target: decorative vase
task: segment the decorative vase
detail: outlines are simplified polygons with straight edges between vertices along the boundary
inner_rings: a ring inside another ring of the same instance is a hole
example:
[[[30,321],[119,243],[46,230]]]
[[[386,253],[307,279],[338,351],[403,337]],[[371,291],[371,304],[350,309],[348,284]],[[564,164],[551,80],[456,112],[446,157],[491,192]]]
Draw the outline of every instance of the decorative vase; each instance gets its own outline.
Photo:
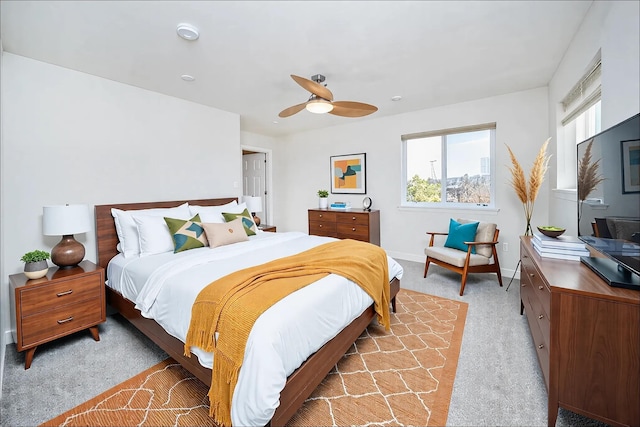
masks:
[[[24,274],[30,279],[36,279],[44,277],[47,273],[49,268],[46,259],[41,261],[31,262],[25,263],[24,270]]]
[[[328,206],[328,198],[319,197],[319,208],[324,209],[326,209]]]

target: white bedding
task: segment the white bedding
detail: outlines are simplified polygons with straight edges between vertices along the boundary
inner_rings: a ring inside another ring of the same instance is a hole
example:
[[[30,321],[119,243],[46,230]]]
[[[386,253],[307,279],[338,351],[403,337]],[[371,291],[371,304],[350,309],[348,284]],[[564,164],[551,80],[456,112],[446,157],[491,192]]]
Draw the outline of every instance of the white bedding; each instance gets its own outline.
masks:
[[[359,286],[339,276],[332,274],[288,296],[262,314],[256,322],[249,336],[242,367],[232,401],[232,421],[235,426],[267,425],[279,404],[279,396],[288,376],[310,356],[374,302]],[[136,304],[143,316],[156,320],[168,333],[184,342],[189,325],[192,305],[201,289],[218,278],[237,270],[300,252],[336,239],[291,232],[287,233],[259,233],[248,241],[220,247],[195,249],[175,254],[171,252],[139,258],[125,258],[121,255],[116,256],[108,266],[108,285]],[[212,354],[193,347],[192,352],[203,366],[212,368]],[[402,277],[402,267],[389,256],[389,279]]]

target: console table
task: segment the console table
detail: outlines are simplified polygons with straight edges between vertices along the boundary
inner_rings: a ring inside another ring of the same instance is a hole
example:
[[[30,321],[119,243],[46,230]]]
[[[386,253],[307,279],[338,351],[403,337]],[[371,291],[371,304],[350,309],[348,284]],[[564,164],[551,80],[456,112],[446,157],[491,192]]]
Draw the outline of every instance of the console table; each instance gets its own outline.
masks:
[[[640,291],[611,287],[581,262],[559,260],[540,257],[531,245],[531,237],[522,236],[520,245],[521,271],[521,314],[525,311],[548,393],[548,426],[555,426],[559,407],[617,426],[640,426]]]

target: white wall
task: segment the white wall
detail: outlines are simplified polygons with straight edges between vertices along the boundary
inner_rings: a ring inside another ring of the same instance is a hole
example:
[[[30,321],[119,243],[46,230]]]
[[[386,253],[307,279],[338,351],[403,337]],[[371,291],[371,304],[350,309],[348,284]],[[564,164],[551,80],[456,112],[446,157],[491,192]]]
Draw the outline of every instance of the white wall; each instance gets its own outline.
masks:
[[[630,1],[601,2],[594,2],[549,85],[550,134],[556,142],[563,134],[557,131],[561,128],[562,113],[559,103],[586,70],[589,64],[600,50],[602,61],[602,130],[606,129],[640,112],[640,2]],[[577,231],[577,200],[575,192],[554,191],[550,203],[550,223],[568,226],[568,233],[575,235]],[[560,150],[553,146],[552,169],[549,184],[554,188],[557,176],[556,165],[558,161],[562,162],[563,157],[575,152],[575,147],[568,143],[568,147],[563,153],[564,141],[559,141]]]
[[[37,249],[49,250],[59,241],[58,237],[42,236],[42,206],[68,203],[89,205],[143,201],[239,196],[242,190],[233,186],[242,180],[239,116],[197,104],[11,54],[4,52],[2,66],[2,190],[3,251],[1,260],[3,268],[0,291],[3,295],[1,324],[3,332],[9,332],[8,275],[22,271],[21,255],[30,250]],[[75,236],[86,246],[86,259],[96,261],[95,232]]]
[[[351,121],[345,118],[345,125],[322,130],[301,133],[283,140],[277,156],[282,167],[274,172],[275,187],[279,189],[275,204],[280,207],[275,222],[279,230],[307,231],[307,209],[318,206],[316,193],[319,188],[330,188],[329,156],[365,152],[367,164],[367,195],[373,199],[373,208],[381,210],[381,244],[392,256],[424,263],[424,248],[428,243],[425,231],[446,231],[450,217],[464,217],[499,223],[500,241],[508,244],[509,252],[503,252],[500,244],[500,259],[504,274],[512,273],[519,259],[519,236],[524,233],[526,224],[522,206],[509,184],[510,174],[507,168],[510,163],[505,143],[511,147],[527,174],[540,147],[548,136],[547,87],[389,117]],[[496,205],[500,211],[422,209],[400,208],[401,134],[458,127],[496,121]],[[541,192],[535,206],[533,224],[547,224],[548,194],[545,186]],[[363,195],[341,195],[329,196],[329,202],[338,199],[351,202],[353,207],[361,206]]]
[[[6,348],[6,344],[2,316],[0,314],[0,400],[2,396],[2,390],[4,366]],[[0,96],[0,186],[3,175],[3,155],[4,149],[3,138],[2,115],[2,110],[3,100]],[[0,260],[3,260],[4,247],[5,243],[4,236],[4,223],[3,219],[4,215],[0,215]],[[0,93],[2,93],[2,76],[3,50],[2,41],[0,37]],[[4,310],[4,302],[8,296],[0,285],[0,310]],[[0,213],[3,213],[4,201],[3,203],[4,193],[0,187]],[[0,263],[0,277],[6,277],[4,263]]]

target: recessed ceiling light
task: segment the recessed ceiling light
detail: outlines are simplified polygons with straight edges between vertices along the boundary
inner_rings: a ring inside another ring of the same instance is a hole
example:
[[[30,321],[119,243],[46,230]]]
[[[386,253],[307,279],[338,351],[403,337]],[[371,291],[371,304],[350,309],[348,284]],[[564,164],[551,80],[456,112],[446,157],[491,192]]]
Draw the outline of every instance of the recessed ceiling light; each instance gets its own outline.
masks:
[[[194,81],[195,79],[194,77],[190,75],[185,74],[180,77],[185,81]]]
[[[400,101],[402,98],[402,96],[398,95],[394,96],[392,96],[391,99],[393,101]]]
[[[199,38],[199,34],[198,29],[189,24],[179,24],[177,28],[177,34],[184,39],[192,41],[197,39]]]
[[[280,123],[276,120],[275,120],[271,123],[276,124]]]

